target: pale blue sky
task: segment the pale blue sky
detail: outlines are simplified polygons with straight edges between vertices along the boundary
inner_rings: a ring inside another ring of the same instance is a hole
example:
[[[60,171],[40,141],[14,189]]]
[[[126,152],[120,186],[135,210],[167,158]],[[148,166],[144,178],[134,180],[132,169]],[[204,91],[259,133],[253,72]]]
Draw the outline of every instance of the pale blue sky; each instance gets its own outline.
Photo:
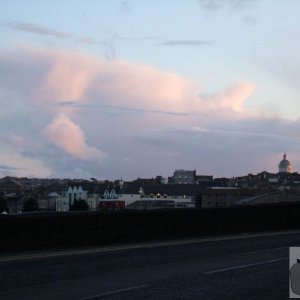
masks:
[[[31,138],[30,132],[24,133],[21,121],[11,125],[6,119],[2,119],[2,127],[8,132],[2,132],[2,149],[10,149],[24,165],[23,170],[28,170],[31,160],[34,172],[54,176],[70,176],[82,172],[88,176],[108,177],[157,175],[153,162],[164,153],[160,159],[166,161],[157,168],[157,174],[170,175],[176,167],[198,169],[200,173],[211,173],[228,176],[264,170],[276,171],[282,152],[287,152],[294,160],[295,170],[300,166],[300,162],[297,158],[300,147],[297,135],[291,132],[297,131],[300,114],[300,86],[300,1],[294,0],[133,0],[94,0],[34,1],[13,0],[2,1],[0,16],[1,55],[0,74],[5,79],[0,88],[0,101],[19,104],[7,110],[6,115],[12,118],[20,114],[19,106],[26,89],[30,110],[39,111],[35,98],[45,81],[34,86],[34,78],[44,78],[51,82],[46,91],[51,94],[53,89],[59,89],[61,97],[70,98],[57,100],[84,102],[100,105],[96,110],[106,120],[97,122],[98,128],[109,127],[104,133],[95,132],[89,121],[94,112],[88,109],[76,114],[61,110],[71,128],[75,124],[83,136],[88,147],[97,149],[106,155],[96,170],[92,161],[81,154],[74,157],[74,153],[48,135],[43,132],[48,125],[61,121],[53,112],[45,111],[40,116],[39,126],[44,129],[35,133],[36,150],[15,149],[11,144],[5,142],[14,136],[26,144],[26,140]],[[252,144],[248,154],[233,155],[237,160],[237,166],[230,163],[235,149],[226,148],[223,139],[228,140],[228,135],[242,131],[283,138],[282,143],[272,141],[267,143],[261,142],[261,136],[245,141]],[[196,145],[190,140],[186,140],[186,149],[176,145],[171,149],[161,144],[163,140],[169,139],[176,131],[197,128],[206,128],[200,139],[197,132]],[[181,112],[188,116],[179,120],[169,116],[158,120],[156,115],[150,120],[149,112],[145,126],[134,126],[139,121],[123,108],[157,111]],[[105,79],[117,86],[108,91],[105,86],[99,91],[98,75],[105,69]],[[133,152],[145,151],[149,151],[149,161],[143,166],[141,161],[137,162]],[[181,103],[165,105],[163,85],[168,85],[168,96]],[[196,149],[200,150],[205,159],[185,160]],[[176,86],[171,95],[173,76],[181,78],[175,85],[192,84],[192,89]],[[62,76],[72,83],[66,91],[56,82]],[[117,143],[114,137],[123,130],[129,135],[122,143]],[[85,65],[87,58],[98,61],[101,66],[95,71],[91,64]],[[61,67],[58,63],[68,56],[73,57],[70,65]],[[214,149],[216,154],[224,153],[225,163],[210,156]],[[285,132],[276,132],[275,126],[268,127],[269,122],[285,127]],[[46,156],[44,148],[50,140],[53,153]],[[198,100],[205,101],[192,113],[192,107]],[[56,146],[66,156],[62,165]],[[74,78],[69,77],[80,70],[85,77]],[[222,131],[227,132],[225,137],[211,138]],[[244,164],[244,157],[248,156],[255,162]],[[9,150],[3,150],[2,157],[7,160]],[[110,120],[107,115],[113,116],[114,126],[108,126]],[[120,88],[125,95],[115,94],[114,89]],[[145,89],[136,94],[130,89],[140,89],[141,85]],[[154,83],[157,79],[161,86],[157,92]],[[130,81],[124,90],[122,78]],[[82,91],[71,90],[83,83]],[[153,103],[146,97],[155,92]],[[76,168],[68,164],[78,159]],[[162,73],[171,75],[167,78],[159,78]],[[156,126],[154,122],[161,124],[159,134]],[[151,151],[145,146],[150,144],[154,147]],[[154,73],[145,68],[151,67],[155,69]],[[243,86],[235,86],[240,82],[246,82]],[[15,174],[31,174],[26,171]],[[15,91],[8,90],[15,85]],[[233,86],[234,92],[227,91]],[[79,55],[78,60],[71,55]],[[105,144],[98,140],[99,135]],[[122,111],[116,111],[115,105]]]

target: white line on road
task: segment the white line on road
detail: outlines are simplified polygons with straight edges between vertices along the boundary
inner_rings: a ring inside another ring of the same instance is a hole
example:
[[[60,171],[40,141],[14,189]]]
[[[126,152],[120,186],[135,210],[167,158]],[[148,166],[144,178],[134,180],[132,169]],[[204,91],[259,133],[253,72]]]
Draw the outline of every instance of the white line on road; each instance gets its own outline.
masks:
[[[235,253],[230,255],[227,256],[245,255],[252,254],[253,254],[271,251],[277,251],[285,249],[289,249],[289,247],[287,246],[283,247],[269,248],[266,248],[254,251]]]
[[[266,264],[267,264],[284,260],[287,260],[288,258],[289,257],[284,257],[286,258],[275,259],[261,262],[249,264],[242,265],[230,267],[219,269],[214,270],[202,273],[206,275],[207,275],[224,272],[232,270],[241,269],[250,267],[255,266]]]
[[[99,294],[83,298],[80,300],[95,300],[101,297],[112,295],[113,295],[130,291],[137,290],[149,287],[149,285],[141,285],[139,286],[135,286],[122,289],[120,289],[112,291]]]

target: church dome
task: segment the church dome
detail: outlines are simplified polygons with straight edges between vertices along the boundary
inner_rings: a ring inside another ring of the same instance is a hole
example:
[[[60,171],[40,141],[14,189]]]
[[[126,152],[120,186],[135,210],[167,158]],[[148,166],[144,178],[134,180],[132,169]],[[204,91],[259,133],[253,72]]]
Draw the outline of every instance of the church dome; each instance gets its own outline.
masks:
[[[279,173],[291,173],[291,164],[286,158],[286,154],[284,154],[283,158],[284,159],[280,161],[279,166]]]

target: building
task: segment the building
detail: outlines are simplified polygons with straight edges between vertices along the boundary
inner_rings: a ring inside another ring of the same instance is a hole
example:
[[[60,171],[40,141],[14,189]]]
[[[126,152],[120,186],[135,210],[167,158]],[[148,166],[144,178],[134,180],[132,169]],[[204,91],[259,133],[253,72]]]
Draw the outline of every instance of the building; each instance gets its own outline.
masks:
[[[116,186],[112,184],[108,183],[107,184],[91,182],[82,182],[79,184],[69,185],[67,190],[62,191],[61,195],[56,201],[56,211],[69,211],[75,200],[85,200],[90,210],[94,210],[106,208],[122,208],[125,206],[125,202],[119,203],[120,191],[120,186]]]
[[[195,199],[196,195],[200,193],[201,187],[197,184],[146,184],[141,186],[133,185],[128,185],[120,197],[122,199],[126,201],[126,209],[141,209],[175,208],[190,208],[195,207]]]
[[[196,180],[196,170],[191,170],[193,171],[180,169],[181,170],[175,170],[172,179],[171,183],[174,184],[194,184]]]
[[[291,173],[292,168],[291,164],[286,158],[286,154],[283,155],[283,160],[280,161],[279,166],[279,173]]]
[[[211,189],[203,190],[201,193],[200,199],[196,199],[198,200],[197,207],[207,208],[214,207],[221,207],[233,205],[237,202],[240,196],[240,189],[234,188],[221,188],[219,189]]]
[[[244,199],[250,199],[260,196],[258,195],[266,194],[265,190],[251,189],[232,188],[215,188],[203,190],[197,202],[197,207],[207,208],[218,207],[223,207],[236,205],[239,202]]]
[[[38,200],[39,210],[46,211],[54,211],[56,210],[56,206],[57,200],[58,200],[62,197],[56,192],[50,192],[52,193],[48,193],[46,196],[42,197],[38,197]]]
[[[207,182],[212,182],[213,180],[213,175],[196,175],[195,177],[195,181],[196,183]]]
[[[129,183],[124,184],[120,190],[119,195],[120,200],[125,201],[125,206],[126,206],[140,199],[143,193],[142,185],[135,183],[131,183],[127,182]]]
[[[169,177],[167,182],[165,183],[174,184],[197,184],[208,183],[213,182],[213,176],[211,175],[198,175],[196,174],[196,170],[187,170],[179,169],[174,171],[173,176]],[[163,180],[161,180],[162,184]]]
[[[83,189],[81,185],[77,186],[73,186],[69,186],[67,190],[62,192],[61,197],[57,198],[56,201],[56,211],[69,211],[75,200],[85,200],[87,203],[90,209],[96,209],[97,205],[97,201],[98,200],[94,199],[93,195],[90,195],[88,190]]]
[[[8,177],[1,178],[0,181],[0,194],[2,194],[6,196],[12,196],[20,194],[24,194],[24,193],[27,189],[28,188],[24,185],[20,183],[15,179],[7,176]]]

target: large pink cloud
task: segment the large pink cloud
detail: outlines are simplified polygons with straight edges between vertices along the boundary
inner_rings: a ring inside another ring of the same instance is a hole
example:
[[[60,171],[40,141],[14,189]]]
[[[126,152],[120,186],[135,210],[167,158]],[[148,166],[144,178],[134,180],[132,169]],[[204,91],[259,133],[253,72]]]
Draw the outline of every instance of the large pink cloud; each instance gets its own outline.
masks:
[[[87,160],[99,160],[103,159],[104,155],[101,151],[94,147],[91,147],[86,144],[84,132],[80,128],[80,127],[69,119],[66,115],[61,114],[56,116],[52,122],[48,125],[45,131],[47,138],[57,146],[69,154],[80,159]]]
[[[118,163],[115,158],[119,156],[129,157],[135,164],[139,155],[152,149],[149,145],[145,145],[145,138],[150,136],[150,142],[155,144],[155,136],[162,134],[169,128],[208,128],[215,123],[245,119],[249,117],[245,104],[251,96],[255,88],[253,83],[241,81],[233,84],[229,87],[206,96],[198,96],[204,94],[206,90],[199,90],[196,83],[175,73],[165,71],[150,65],[122,60],[106,60],[84,54],[61,50],[29,48],[7,52],[0,52],[0,95],[11,106],[3,105],[2,116],[6,111],[7,119],[11,120],[8,126],[14,126],[10,132],[14,132],[16,136],[10,137],[10,146],[17,147],[25,152],[30,150],[26,141],[31,142],[34,135],[36,152],[44,152],[44,156],[59,161],[59,155],[56,155],[57,148],[61,149],[71,161],[76,157],[81,165],[98,166],[93,162],[108,159],[102,166],[111,164],[116,169],[122,167],[123,161]],[[18,113],[23,115],[28,109],[25,126],[20,131],[18,127],[19,118],[8,118],[16,115],[15,111],[19,109]],[[162,137],[165,149],[164,153],[179,153],[184,150],[170,149],[167,141],[169,133]],[[133,140],[141,135],[144,140],[137,145]],[[147,157],[155,157],[155,153],[148,152]],[[198,143],[198,135],[191,143]],[[137,168],[136,173],[144,162],[141,161]],[[50,142],[55,147],[48,147]],[[210,140],[203,144],[211,144]]]
[[[45,54],[45,58],[52,62],[48,69],[44,74],[44,78],[41,84],[38,88],[38,96],[49,101],[57,102],[59,100],[79,101],[84,98],[84,94],[89,85],[94,73],[94,68],[92,60],[83,55],[77,55],[59,52],[54,52],[48,51],[43,54]]]
[[[121,61],[115,61],[111,62],[102,62],[91,86],[89,93],[90,96],[111,105],[118,105],[132,108],[143,109],[168,111],[179,112],[185,111],[189,107],[188,99],[192,97],[196,92],[195,85],[191,82],[176,74],[169,72],[162,71],[149,65],[140,64]]]
[[[224,90],[204,98],[197,96],[199,92],[195,83],[175,73],[164,71],[149,65],[119,60],[109,61],[81,54],[54,50],[43,50],[34,55],[43,56],[43,60],[50,62],[39,84],[36,88],[36,96],[39,101],[53,102],[66,101],[72,101],[80,104],[87,103],[98,103],[115,106],[156,111],[183,112],[217,110],[224,108],[239,112],[244,110],[244,103],[253,92],[256,87],[253,83],[241,81]]]

